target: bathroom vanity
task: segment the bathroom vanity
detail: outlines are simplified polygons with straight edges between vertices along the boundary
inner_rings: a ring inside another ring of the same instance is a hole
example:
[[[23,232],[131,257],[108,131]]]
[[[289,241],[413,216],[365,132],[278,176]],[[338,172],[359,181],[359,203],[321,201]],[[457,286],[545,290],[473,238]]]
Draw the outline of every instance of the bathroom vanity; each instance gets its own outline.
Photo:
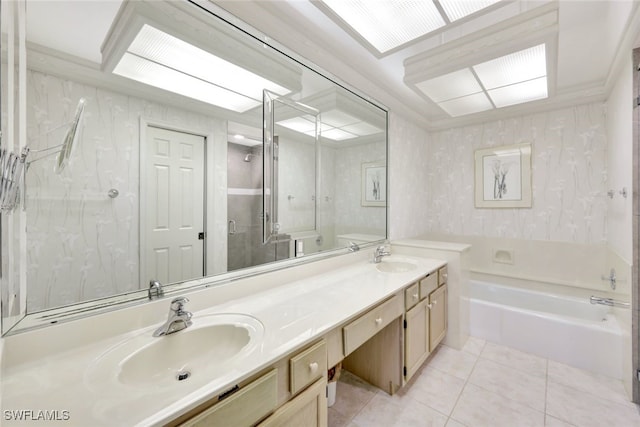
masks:
[[[327,369],[342,361],[346,367],[389,393],[397,391],[441,340],[446,330],[446,261],[403,255],[385,256],[379,264],[372,263],[369,251],[361,251],[240,280],[231,286],[221,285],[185,294],[191,301],[186,306],[193,314],[193,326],[163,337],[152,337],[152,333],[166,318],[166,310],[174,295],[150,303],[11,336],[5,339],[2,372],[2,410],[15,410],[37,406],[44,409],[69,411],[70,420],[67,425],[244,425],[327,425],[326,397]],[[210,353],[202,338],[217,326],[225,332],[210,341],[210,347],[239,348],[234,354]],[[145,361],[133,371],[129,365],[137,359]],[[151,369],[148,375],[137,375],[144,369]],[[11,419],[2,425],[12,425]]]

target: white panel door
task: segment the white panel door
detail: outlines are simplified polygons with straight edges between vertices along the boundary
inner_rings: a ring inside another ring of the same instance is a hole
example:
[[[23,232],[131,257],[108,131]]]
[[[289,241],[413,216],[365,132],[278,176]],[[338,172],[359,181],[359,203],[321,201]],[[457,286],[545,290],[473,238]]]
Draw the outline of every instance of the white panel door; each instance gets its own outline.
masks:
[[[144,175],[141,184],[144,205],[141,225],[144,229],[144,239],[141,243],[143,285],[152,279],[158,280],[162,283],[170,283],[200,277],[204,274],[204,240],[199,240],[199,233],[204,232],[204,178],[205,158],[204,153],[205,137],[149,126],[146,135],[146,146],[143,151]]]

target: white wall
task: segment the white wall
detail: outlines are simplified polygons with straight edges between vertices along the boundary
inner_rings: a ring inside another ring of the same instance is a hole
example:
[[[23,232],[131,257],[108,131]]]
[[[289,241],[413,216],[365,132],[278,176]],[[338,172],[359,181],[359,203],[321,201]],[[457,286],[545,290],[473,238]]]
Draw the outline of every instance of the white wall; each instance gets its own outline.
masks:
[[[429,156],[427,143],[429,139],[427,131],[417,126],[396,114],[390,112],[389,121],[389,181],[391,197],[389,203],[389,237],[394,240],[413,237],[423,234],[427,231],[427,218],[429,211],[429,202],[428,187],[429,173],[428,160]]]
[[[607,108],[606,119],[606,131],[608,143],[607,156],[607,167],[608,173],[607,188],[614,190],[615,195],[612,200],[607,199],[608,203],[607,224],[608,236],[607,240],[610,248],[625,260],[628,264],[632,264],[632,180],[633,166],[632,157],[633,153],[632,122],[633,109],[632,104],[633,94],[632,71],[632,56],[630,51],[606,103]],[[623,198],[619,193],[625,187],[628,193],[627,198]]]
[[[603,104],[595,103],[438,132],[433,134],[429,144],[430,152],[425,166],[428,170],[428,203],[430,207],[427,217],[428,231],[440,233],[583,243],[600,243],[606,239],[606,134]],[[478,209],[474,207],[474,150],[525,142],[532,144],[532,172],[533,204],[531,209]]]

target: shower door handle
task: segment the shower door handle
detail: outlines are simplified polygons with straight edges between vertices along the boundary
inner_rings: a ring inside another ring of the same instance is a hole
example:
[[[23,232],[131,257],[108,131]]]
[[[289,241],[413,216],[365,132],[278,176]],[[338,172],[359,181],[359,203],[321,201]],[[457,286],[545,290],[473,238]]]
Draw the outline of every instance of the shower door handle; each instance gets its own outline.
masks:
[[[228,223],[228,231],[229,235],[235,235],[237,231],[236,226],[236,221],[234,220],[229,220]]]

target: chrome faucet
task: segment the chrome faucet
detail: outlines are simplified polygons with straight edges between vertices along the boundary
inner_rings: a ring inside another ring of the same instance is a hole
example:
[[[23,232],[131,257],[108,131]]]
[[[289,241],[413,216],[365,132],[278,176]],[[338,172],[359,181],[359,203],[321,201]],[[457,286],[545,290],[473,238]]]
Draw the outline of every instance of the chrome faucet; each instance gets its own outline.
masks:
[[[151,300],[159,298],[163,296],[164,294],[161,283],[158,281],[154,279],[152,279],[149,284],[148,292],[148,296],[149,300]]]
[[[376,263],[380,263],[383,256],[387,256],[391,255],[391,251],[386,251],[384,245],[382,245],[377,247],[374,253],[374,257],[373,262]]]
[[[354,242],[351,242],[351,240],[348,244],[348,248],[350,252],[355,252],[359,251],[360,248],[359,245]]]
[[[153,336],[158,337],[174,333],[191,326],[192,322],[191,320],[192,316],[191,312],[184,310],[184,306],[189,300],[185,297],[180,297],[173,300],[170,305],[170,309],[167,321],[154,332]]]

